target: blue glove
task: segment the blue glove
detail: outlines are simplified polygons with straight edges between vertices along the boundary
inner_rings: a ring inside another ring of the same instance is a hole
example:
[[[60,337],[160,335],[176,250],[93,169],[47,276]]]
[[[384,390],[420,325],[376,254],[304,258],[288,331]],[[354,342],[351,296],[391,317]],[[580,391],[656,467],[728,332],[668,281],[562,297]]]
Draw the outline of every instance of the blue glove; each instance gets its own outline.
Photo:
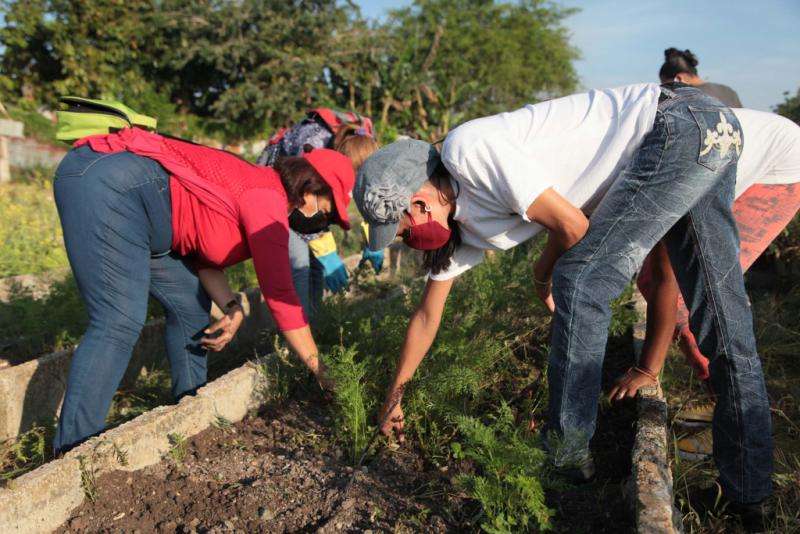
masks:
[[[361,261],[360,259],[359,267],[363,267],[368,260],[372,265],[376,273],[379,273],[382,267],[384,260],[384,250],[374,251],[365,246],[363,251]]]
[[[316,257],[322,266],[325,284],[328,289],[333,292],[337,292],[348,288],[348,273],[344,264],[335,251],[326,255]]]

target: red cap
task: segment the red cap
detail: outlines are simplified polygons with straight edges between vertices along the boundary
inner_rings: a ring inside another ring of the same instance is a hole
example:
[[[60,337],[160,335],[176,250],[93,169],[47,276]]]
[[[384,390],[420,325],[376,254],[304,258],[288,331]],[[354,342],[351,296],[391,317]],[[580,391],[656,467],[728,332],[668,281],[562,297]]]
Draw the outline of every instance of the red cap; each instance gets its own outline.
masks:
[[[340,226],[346,230],[350,229],[347,207],[351,200],[351,194],[355,180],[355,173],[350,159],[342,154],[330,149],[316,149],[301,156],[309,162],[331,188],[333,193],[335,207],[340,221]]]

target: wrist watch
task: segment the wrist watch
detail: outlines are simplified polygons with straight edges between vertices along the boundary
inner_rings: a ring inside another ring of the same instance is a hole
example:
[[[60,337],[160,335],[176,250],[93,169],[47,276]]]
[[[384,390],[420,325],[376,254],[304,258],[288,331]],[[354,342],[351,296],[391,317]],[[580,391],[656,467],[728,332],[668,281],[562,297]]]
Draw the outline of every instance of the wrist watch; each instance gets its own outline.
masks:
[[[237,298],[235,298],[226,303],[223,309],[224,313],[226,314],[230,313],[233,309],[237,307],[241,308],[241,306]]]

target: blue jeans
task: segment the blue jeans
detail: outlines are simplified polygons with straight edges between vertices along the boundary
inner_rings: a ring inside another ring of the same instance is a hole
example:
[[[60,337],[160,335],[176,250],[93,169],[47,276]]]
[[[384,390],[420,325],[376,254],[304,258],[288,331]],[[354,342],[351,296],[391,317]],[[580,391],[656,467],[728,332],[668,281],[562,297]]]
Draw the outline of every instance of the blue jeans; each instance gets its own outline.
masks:
[[[714,457],[725,497],[738,502],[756,502],[770,495],[773,464],[770,412],[762,370],[755,344],[751,312],[739,262],[739,237],[732,210],[738,153],[735,145],[722,146],[741,130],[736,117],[716,100],[693,88],[681,88],[664,92],[672,97],[660,102],[653,127],[631,161],[590,218],[590,228],[584,239],[562,256],[554,268],[553,291],[556,308],[548,374],[550,393],[548,444],[557,466],[586,460],[588,446],[595,429],[602,366],[611,314],[609,303],[621,293],[654,245],[664,237],[678,282],[689,309],[691,330],[696,334],[702,354],[712,355],[710,370],[713,387],[719,395],[713,421]],[[730,126],[721,144],[713,140],[713,132],[725,131]]]
[[[323,269],[321,263],[314,257],[308,243],[297,232],[289,230],[289,256],[294,287],[303,308],[309,320],[313,320],[315,314],[321,305],[323,297],[324,283]]]
[[[172,237],[171,204],[168,174],[156,161],[126,152],[103,154],[84,146],[69,152],[57,169],[54,184],[55,199],[61,221],[68,258],[89,317],[89,326],[72,358],[66,392],[54,444],[56,450],[66,450],[102,430],[114,394],[126,370],[134,347],[146,319],[149,290],[163,306],[166,314],[166,345],[172,379],[172,392],[176,398],[194,391],[206,382],[206,351],[198,345],[199,334],[208,323],[210,301],[199,281],[191,261],[170,251]]]

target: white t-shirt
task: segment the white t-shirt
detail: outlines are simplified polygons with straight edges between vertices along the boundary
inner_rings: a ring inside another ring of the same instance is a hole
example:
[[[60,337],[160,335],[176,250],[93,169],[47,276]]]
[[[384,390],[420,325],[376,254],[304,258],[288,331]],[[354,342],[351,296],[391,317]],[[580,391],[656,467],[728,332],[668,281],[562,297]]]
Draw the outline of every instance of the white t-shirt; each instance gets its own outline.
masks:
[[[441,158],[456,182],[458,193],[454,218],[458,221],[463,244],[456,250],[449,268],[430,278],[436,280],[450,279],[481,263],[484,249],[507,250],[535,236],[543,227],[528,220],[525,212],[540,194],[551,187],[572,204],[581,208],[596,205],[628,162],[652,127],[660,93],[659,84],[649,83],[593,91],[527,106],[515,111],[469,121],[455,129],[446,137]],[[800,128],[789,120],[770,113],[736,108],[735,113],[741,122],[744,144],[739,163],[737,196],[754,183],[789,183],[800,181]]]

